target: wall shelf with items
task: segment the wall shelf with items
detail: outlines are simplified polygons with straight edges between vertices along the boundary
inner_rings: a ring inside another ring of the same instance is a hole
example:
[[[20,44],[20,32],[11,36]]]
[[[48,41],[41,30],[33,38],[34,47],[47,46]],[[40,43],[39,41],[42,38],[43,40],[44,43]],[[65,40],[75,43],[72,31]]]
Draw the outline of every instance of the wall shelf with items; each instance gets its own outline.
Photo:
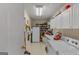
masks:
[[[37,27],[40,27],[40,36],[41,40],[39,41],[42,41],[42,36],[45,34],[43,33],[49,29],[47,28],[49,28],[47,23],[42,23],[44,24],[36,24]]]

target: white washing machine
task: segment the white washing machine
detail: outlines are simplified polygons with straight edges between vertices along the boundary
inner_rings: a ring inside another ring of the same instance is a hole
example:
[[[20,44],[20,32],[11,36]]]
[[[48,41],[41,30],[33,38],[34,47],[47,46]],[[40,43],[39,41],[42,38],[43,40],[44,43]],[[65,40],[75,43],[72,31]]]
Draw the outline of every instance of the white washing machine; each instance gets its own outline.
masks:
[[[47,44],[48,50],[48,54],[51,55],[79,55],[79,46],[79,42],[73,39],[66,37],[68,38],[64,37],[66,38],[64,39],[69,41],[67,42],[63,40],[59,40],[57,41],[52,39],[53,36],[46,35],[47,39],[48,38],[47,42],[48,40]],[[78,44],[76,46],[75,43],[76,41]],[[74,44],[73,42],[74,40]],[[71,45],[71,43],[72,43],[72,44]]]

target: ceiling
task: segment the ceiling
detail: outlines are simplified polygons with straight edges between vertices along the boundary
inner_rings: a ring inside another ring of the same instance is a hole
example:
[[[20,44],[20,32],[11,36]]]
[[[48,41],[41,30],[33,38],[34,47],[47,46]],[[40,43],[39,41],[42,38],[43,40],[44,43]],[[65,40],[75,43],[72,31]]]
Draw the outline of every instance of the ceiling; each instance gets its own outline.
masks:
[[[24,6],[24,8],[27,13],[32,20],[47,20],[54,15],[57,11],[61,9],[64,4],[65,3],[25,3]],[[34,7],[35,6],[37,5],[42,5],[46,7],[43,9],[43,11],[42,16],[36,16],[35,10]]]

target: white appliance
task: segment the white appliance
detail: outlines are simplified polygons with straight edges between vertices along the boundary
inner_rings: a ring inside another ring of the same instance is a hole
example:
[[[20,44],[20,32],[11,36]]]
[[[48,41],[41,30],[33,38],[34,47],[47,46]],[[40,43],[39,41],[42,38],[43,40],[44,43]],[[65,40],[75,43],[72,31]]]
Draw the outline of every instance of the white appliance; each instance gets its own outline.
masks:
[[[53,40],[53,36],[51,35],[45,35],[45,39],[44,40],[46,39],[47,42],[45,42],[46,46],[48,50],[47,54],[52,55],[79,55],[79,41],[75,39],[73,39],[69,37],[65,37],[65,36],[60,39],[62,40],[55,41],[57,40]]]
[[[32,42],[40,42],[40,27],[33,27],[32,30]]]

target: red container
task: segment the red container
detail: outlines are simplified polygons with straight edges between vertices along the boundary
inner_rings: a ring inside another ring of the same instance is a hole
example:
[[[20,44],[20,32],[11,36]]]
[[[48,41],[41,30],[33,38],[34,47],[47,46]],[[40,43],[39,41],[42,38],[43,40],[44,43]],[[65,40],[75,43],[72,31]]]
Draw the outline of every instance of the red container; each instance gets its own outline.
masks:
[[[61,36],[59,35],[55,35],[54,38],[54,40],[60,40],[61,38]]]
[[[50,35],[52,33],[48,32],[45,32],[45,34]]]
[[[68,9],[72,6],[70,4],[66,4],[65,7],[65,9]]]

